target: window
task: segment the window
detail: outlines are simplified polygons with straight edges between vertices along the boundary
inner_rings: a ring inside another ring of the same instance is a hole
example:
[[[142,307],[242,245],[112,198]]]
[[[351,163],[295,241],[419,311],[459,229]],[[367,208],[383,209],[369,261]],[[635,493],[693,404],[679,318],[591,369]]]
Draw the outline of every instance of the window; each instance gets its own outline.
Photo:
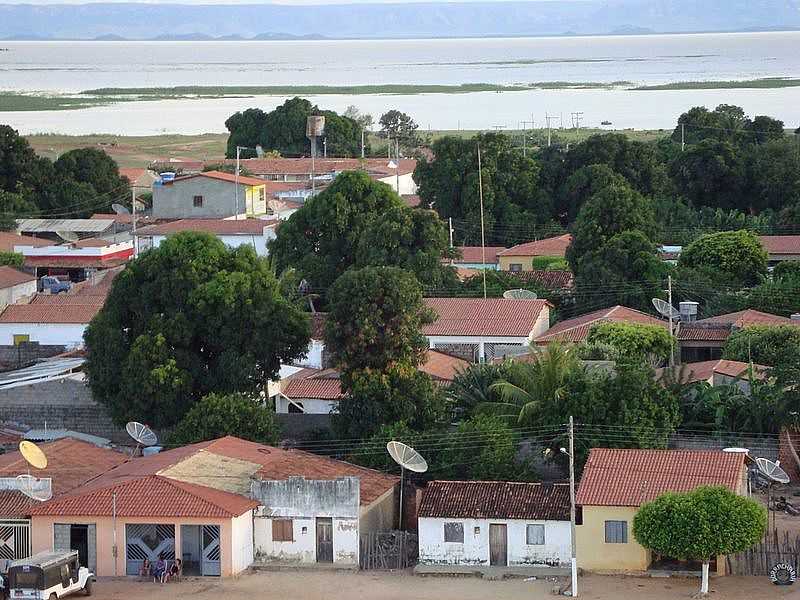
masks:
[[[628,539],[627,532],[627,521],[605,521],[605,543],[627,543]]]
[[[293,521],[289,519],[276,519],[272,521],[272,538],[274,542],[293,542]]]
[[[444,541],[454,543],[464,543],[464,536],[463,523],[457,522],[446,522],[444,525]]]
[[[521,272],[522,270],[522,264],[521,264],[514,263],[509,265],[509,270],[512,272]]]
[[[527,524],[526,541],[527,545],[545,545],[545,526],[542,524]]]
[[[197,195],[193,197],[193,206],[197,208],[199,208],[203,206],[203,196],[201,195]]]

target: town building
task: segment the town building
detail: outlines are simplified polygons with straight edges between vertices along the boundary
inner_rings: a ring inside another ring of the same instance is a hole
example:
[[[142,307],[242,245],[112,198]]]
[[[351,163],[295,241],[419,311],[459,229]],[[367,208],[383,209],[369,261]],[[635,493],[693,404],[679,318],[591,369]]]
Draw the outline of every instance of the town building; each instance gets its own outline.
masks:
[[[158,247],[169,235],[185,231],[205,232],[213,234],[229,247],[234,248],[245,245],[252,246],[259,256],[268,256],[268,243],[276,237],[275,229],[277,222],[265,220],[248,218],[250,219],[183,219],[160,224],[147,226],[137,230],[136,237],[139,252]]]
[[[752,365],[752,375],[754,379],[759,380],[765,379],[769,370],[767,366],[755,364],[751,365],[744,362],[720,359],[693,363],[688,363],[670,368],[662,368],[656,369],[656,378],[664,382],[668,378],[685,384],[705,382],[713,387],[728,385],[737,385],[745,394],[750,392],[750,383],[749,379]]]
[[[533,259],[538,257],[559,258],[564,258],[572,239],[570,233],[559,236],[523,243],[501,251],[497,254],[499,270],[518,272],[533,270]]]
[[[133,241],[116,241],[93,237],[71,242],[51,243],[47,245],[14,245],[14,251],[23,255],[25,268],[36,274],[37,278],[48,275],[63,278],[75,282],[91,279],[97,273],[124,265],[134,256]]]
[[[428,339],[430,348],[440,350],[447,354],[460,357],[471,362],[481,362],[494,359],[507,353],[518,352],[521,347],[529,345],[549,328],[551,304],[547,300],[452,298],[425,298],[425,305],[435,313],[435,322],[423,326],[423,333]]]
[[[460,256],[452,260],[450,263],[459,268],[466,269],[480,269],[484,268],[492,270],[497,270],[497,254],[506,249],[503,247],[490,246],[483,248],[480,246],[462,246],[455,249]]]
[[[777,235],[773,236],[759,236],[759,240],[766,251],[768,255],[768,263],[771,268],[783,261],[800,261],[800,235]]]
[[[45,246],[52,245],[52,241],[45,239],[22,235],[18,233],[10,231],[0,231],[0,251],[5,252],[14,252],[15,246]]]
[[[153,184],[152,216],[157,219],[212,219],[234,217],[243,215],[250,216],[266,215],[267,211],[267,196],[264,181],[255,177],[239,176],[238,183],[235,175],[218,171],[209,171],[173,177],[164,175]]]
[[[563,484],[521,483],[486,481],[433,481],[423,490],[418,512],[419,559],[422,565],[484,566],[559,567],[570,564],[571,548],[569,486]]]
[[[114,219],[52,219],[32,218],[30,219],[18,219],[16,230],[19,234],[32,234],[37,238],[44,238],[54,241],[61,241],[64,239],[58,234],[69,233],[73,234],[78,238],[105,237],[116,233],[116,224]],[[26,245],[26,241],[21,241],[19,245]]]
[[[33,295],[37,292],[37,280],[35,276],[30,274],[9,266],[0,266],[0,307],[17,302]]]
[[[150,190],[154,182],[158,180],[158,174],[152,170],[144,168],[120,168],[119,171],[120,176],[125,177],[129,182],[131,187],[137,190]]]
[[[619,305],[615,305],[559,322],[534,340],[537,345],[546,345],[552,342],[569,343],[580,343],[586,340],[592,327],[602,323],[625,323],[651,325],[667,327],[666,321],[659,319],[640,311]]]
[[[723,486],[740,495],[747,494],[747,471],[744,454],[715,451],[592,448],[585,466],[575,501],[580,508],[581,519],[576,528],[578,568],[599,572],[643,572],[651,568],[659,568],[681,562],[667,557],[656,556],[636,542],[633,536],[633,520],[640,506],[667,492],[687,492],[701,486]],[[722,575],[725,571],[724,557],[716,557],[716,572]]]
[[[95,296],[68,294],[51,295],[36,294],[29,304],[14,304],[6,306],[0,313],[0,346],[18,345],[27,342],[34,342],[42,346],[55,346],[69,349],[83,346],[83,335],[91,320],[103,306],[104,296]]]

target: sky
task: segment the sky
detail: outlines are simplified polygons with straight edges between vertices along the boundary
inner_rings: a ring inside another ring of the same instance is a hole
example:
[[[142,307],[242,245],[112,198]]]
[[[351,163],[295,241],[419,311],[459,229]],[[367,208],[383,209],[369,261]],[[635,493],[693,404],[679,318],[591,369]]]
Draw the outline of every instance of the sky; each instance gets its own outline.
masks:
[[[403,3],[408,0],[168,0],[164,1],[154,0],[0,0],[0,4],[34,4],[38,5],[57,4],[115,3],[179,4],[269,4],[292,5],[353,4],[392,4]],[[502,2],[513,1],[536,2],[545,2],[554,0],[412,0],[416,2],[432,2],[436,3],[459,2]]]

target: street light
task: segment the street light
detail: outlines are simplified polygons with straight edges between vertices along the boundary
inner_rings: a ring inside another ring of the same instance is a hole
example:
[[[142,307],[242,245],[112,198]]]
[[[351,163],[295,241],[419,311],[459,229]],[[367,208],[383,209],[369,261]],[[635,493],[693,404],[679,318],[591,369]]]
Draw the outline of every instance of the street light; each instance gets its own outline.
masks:
[[[575,490],[574,448],[574,421],[572,416],[569,417],[569,451],[565,448],[560,448],[560,452],[569,457],[570,485],[570,510],[571,532],[571,597],[578,597],[578,583],[577,570],[576,547],[576,513]]]

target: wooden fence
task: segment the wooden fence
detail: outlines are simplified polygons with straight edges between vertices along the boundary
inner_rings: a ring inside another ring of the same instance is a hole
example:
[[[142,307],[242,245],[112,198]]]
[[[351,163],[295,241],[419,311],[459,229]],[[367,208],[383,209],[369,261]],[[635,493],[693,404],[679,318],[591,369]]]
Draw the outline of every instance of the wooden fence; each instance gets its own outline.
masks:
[[[360,537],[360,569],[405,569],[416,564],[418,553],[418,540],[416,534],[400,531],[390,531],[365,534]]]
[[[783,563],[793,566],[796,571],[800,571],[800,535],[787,532],[780,534],[774,529],[771,534],[767,534],[762,542],[744,552],[726,557],[728,572],[734,575],[744,575],[765,576],[769,575],[771,570],[776,564]]]

